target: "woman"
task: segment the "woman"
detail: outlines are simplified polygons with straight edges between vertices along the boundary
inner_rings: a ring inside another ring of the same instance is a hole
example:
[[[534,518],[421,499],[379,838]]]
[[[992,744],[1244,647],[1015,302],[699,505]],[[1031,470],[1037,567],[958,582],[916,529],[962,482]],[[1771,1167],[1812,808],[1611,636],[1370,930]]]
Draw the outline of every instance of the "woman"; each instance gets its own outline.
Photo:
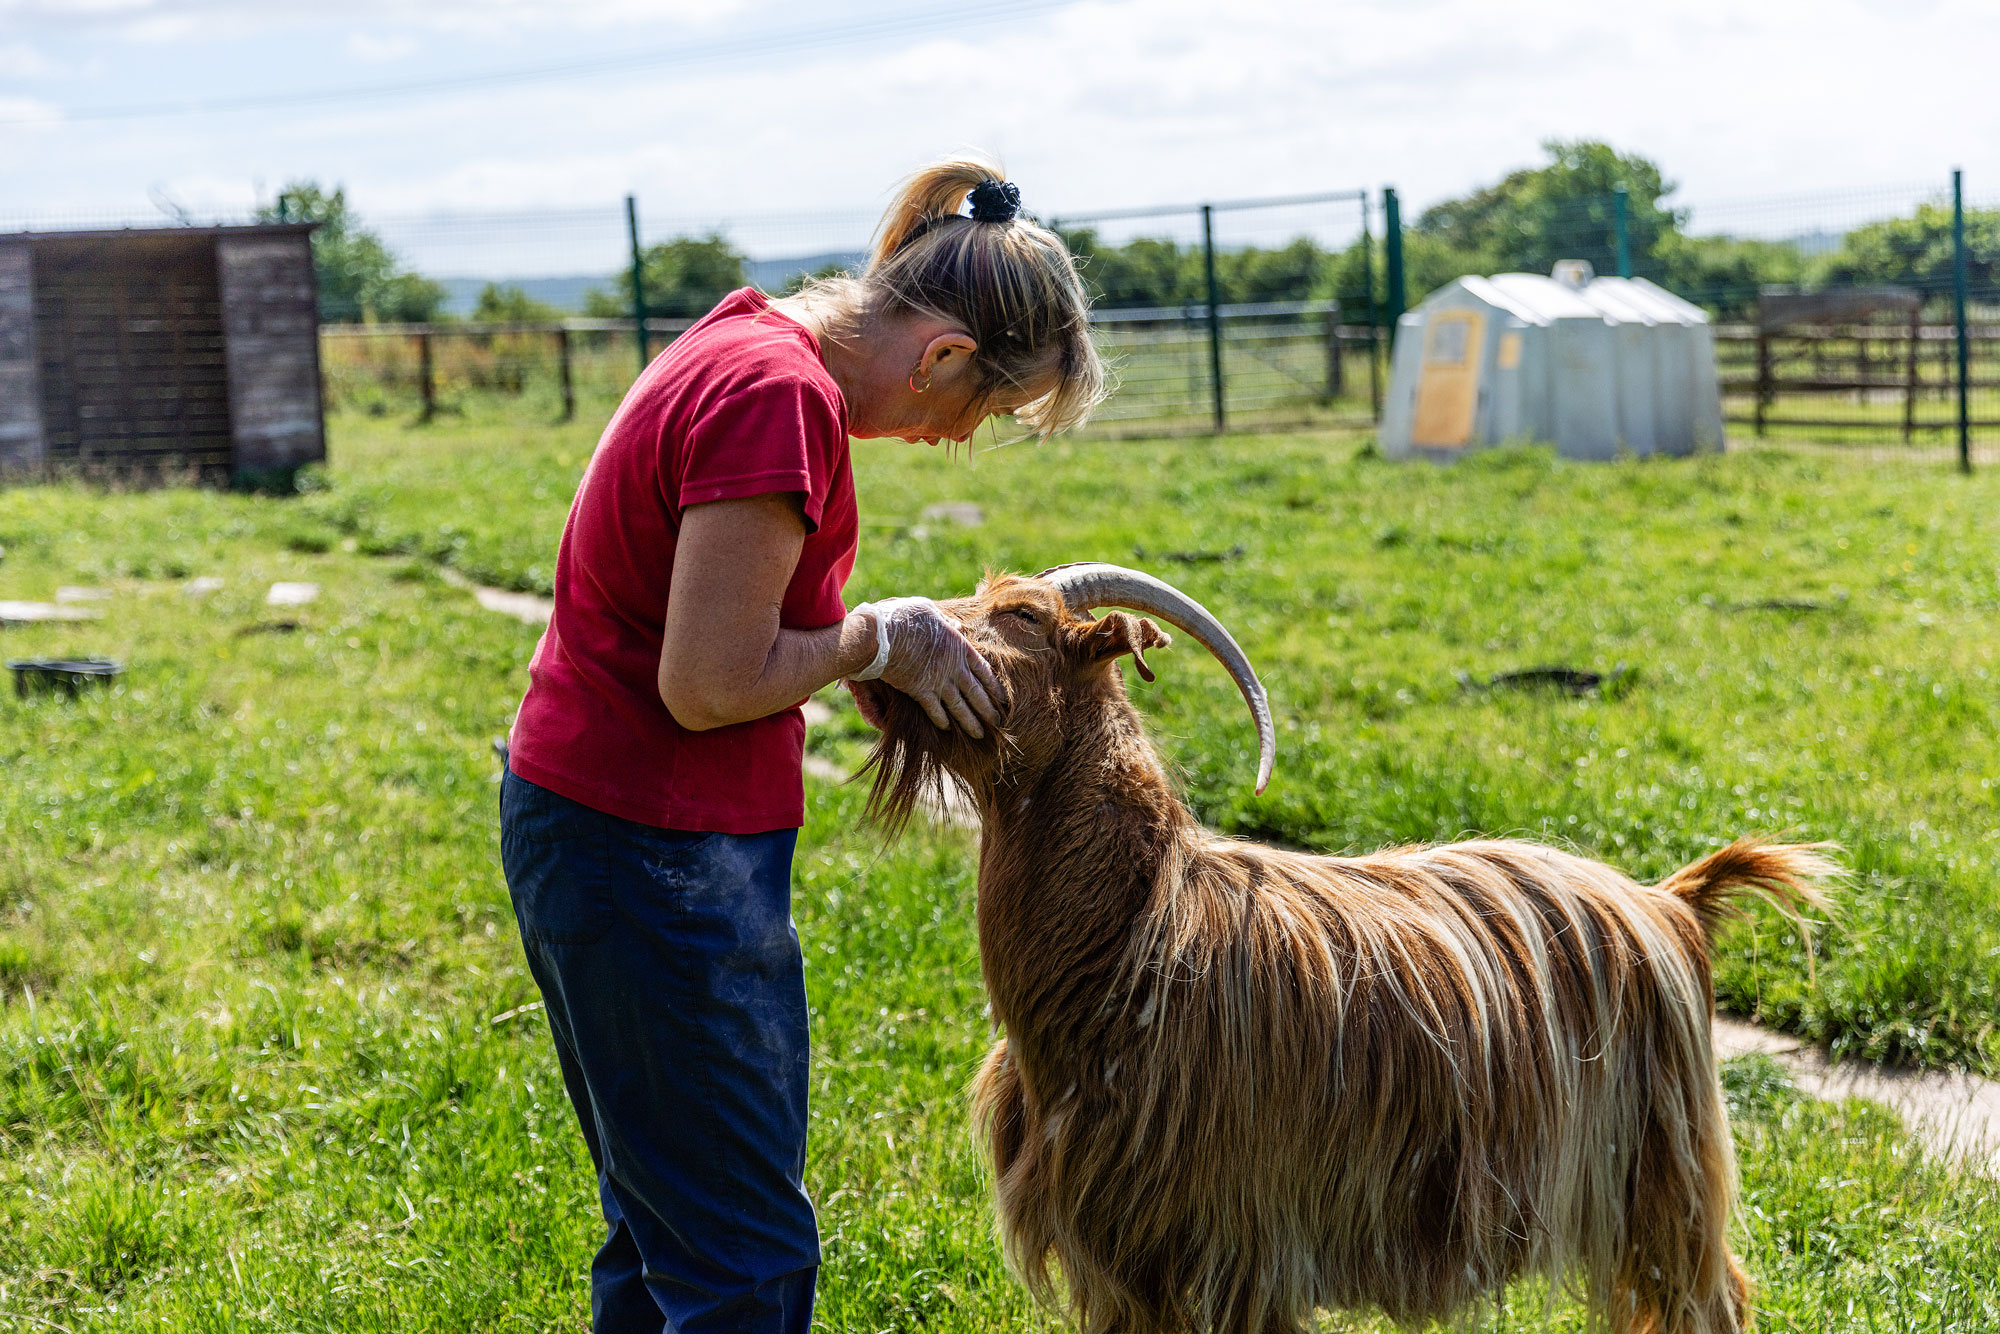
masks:
[[[900,598],[846,610],[839,594],[855,560],[858,520],[848,452],[849,437],[963,442],[988,415],[1012,412],[1042,436],[1079,423],[1104,393],[1104,375],[1089,336],[1087,298],[1060,239],[1018,215],[1018,191],[983,159],[942,161],[909,179],[884,217],[867,270],[774,302],[747,288],[726,298],[646,369],[609,423],[573,503],[558,557],[554,615],[533,660],[501,795],[503,861],[531,969],[542,994],[569,1095],[595,1164],[608,1235],[591,1268],[594,1330],[807,1331],[819,1254],[812,1206],[803,1188],[809,1062],[802,960],[789,912],[789,867],[803,811],[801,700],[837,679],[878,679],[920,701],[936,724],[979,735],[996,721],[992,673],[926,598]]]

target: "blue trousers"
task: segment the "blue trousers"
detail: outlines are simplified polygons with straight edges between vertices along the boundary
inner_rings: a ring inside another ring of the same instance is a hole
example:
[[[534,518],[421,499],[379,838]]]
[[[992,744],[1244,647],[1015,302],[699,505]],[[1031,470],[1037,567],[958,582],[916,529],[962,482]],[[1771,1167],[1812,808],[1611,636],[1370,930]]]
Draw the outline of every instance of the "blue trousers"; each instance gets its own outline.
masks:
[[[592,1329],[599,1334],[807,1334],[820,1255],[813,1207],[803,1187],[809,1072],[808,1025],[800,947],[790,916],[790,873],[796,830],[745,836],[663,830],[600,813],[509,773],[501,790],[502,858],[529,965],[542,994],[565,1084],[595,1166],[607,1236],[592,1265]]]

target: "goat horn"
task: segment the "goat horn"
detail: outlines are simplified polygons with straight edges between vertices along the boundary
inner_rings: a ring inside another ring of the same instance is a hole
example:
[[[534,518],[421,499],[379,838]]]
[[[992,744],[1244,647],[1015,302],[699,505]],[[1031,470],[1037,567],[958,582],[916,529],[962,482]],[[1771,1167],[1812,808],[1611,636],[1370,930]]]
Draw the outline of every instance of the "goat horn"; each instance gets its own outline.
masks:
[[[1259,759],[1256,792],[1261,794],[1268,784],[1275,758],[1276,738],[1267,696],[1246,654],[1219,620],[1188,595],[1150,574],[1096,561],[1055,566],[1038,575],[1061,592],[1071,610],[1081,611],[1104,607],[1124,607],[1150,613],[1190,634],[1219,660],[1237,684],[1254,718],[1259,740]]]

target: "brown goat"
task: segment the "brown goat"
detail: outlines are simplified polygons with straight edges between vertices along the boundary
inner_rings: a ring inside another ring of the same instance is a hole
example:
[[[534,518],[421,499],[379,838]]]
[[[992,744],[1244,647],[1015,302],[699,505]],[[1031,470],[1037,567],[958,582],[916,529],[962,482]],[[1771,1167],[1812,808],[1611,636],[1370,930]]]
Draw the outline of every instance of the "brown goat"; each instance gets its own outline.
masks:
[[[1833,871],[1811,848],[1738,841],[1648,888],[1599,863],[1530,842],[1480,841],[1335,858],[1274,849],[1207,833],[1177,798],[1127,699],[1116,662],[1169,642],[1151,621],[1090,606],[1141,606],[1182,625],[1233,666],[1271,753],[1261,689],[1225,630],[1181,594],[1176,604],[1133,593],[1137,572],[1111,570],[1118,589],[1085,597],[1056,578],[990,577],[973,597],[941,604],[988,657],[1009,694],[1004,733],[981,740],[933,726],[914,703],[872,681],[854,689],[865,717],[879,728],[871,808],[893,831],[925,794],[962,784],[983,823],[977,911],[983,972],[1000,1038],[977,1077],[974,1104],[990,1144],[1003,1242],[1012,1264],[1041,1299],[1055,1300],[1058,1267],[1072,1317],[1091,1334],[1296,1331],[1315,1308],[1377,1308],[1404,1324],[1449,1317],[1526,1273],[1571,1286],[1619,1334],[1712,1334],[1744,1328],[1747,1288],[1724,1235],[1733,1200],[1733,1157],[1711,1044],[1710,936],[1738,893],[1755,886],[1794,906],[1822,903],[1812,881]]]

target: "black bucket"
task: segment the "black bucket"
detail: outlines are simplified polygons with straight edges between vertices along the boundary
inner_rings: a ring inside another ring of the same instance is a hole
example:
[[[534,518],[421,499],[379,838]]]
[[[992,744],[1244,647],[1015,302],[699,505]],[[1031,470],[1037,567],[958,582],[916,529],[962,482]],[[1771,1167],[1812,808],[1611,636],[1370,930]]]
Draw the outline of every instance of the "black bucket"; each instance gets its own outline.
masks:
[[[95,684],[107,684],[124,671],[123,664],[113,660],[97,658],[78,659],[29,659],[9,660],[6,666],[13,671],[17,695],[25,698],[34,690],[66,693],[74,697],[83,687]]]

